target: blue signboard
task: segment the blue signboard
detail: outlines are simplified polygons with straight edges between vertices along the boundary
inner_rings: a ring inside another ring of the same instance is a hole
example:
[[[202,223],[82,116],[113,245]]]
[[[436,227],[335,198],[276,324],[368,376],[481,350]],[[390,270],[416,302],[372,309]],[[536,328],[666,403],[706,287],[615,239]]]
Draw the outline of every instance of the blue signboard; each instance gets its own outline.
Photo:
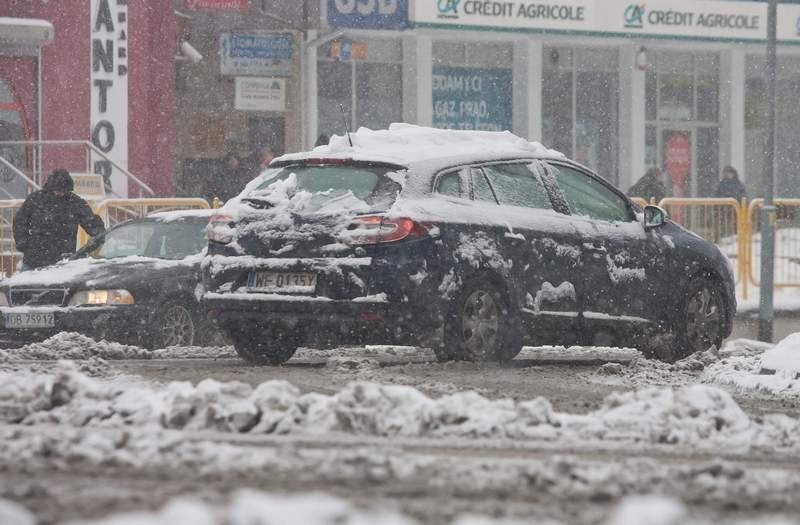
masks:
[[[499,131],[510,130],[512,126],[512,71],[508,69],[475,68],[437,66],[433,67],[433,126],[438,128],[468,130]]]
[[[336,27],[371,29],[402,29],[408,27],[408,6],[409,0],[327,0],[327,21],[329,26]]]
[[[255,75],[259,76],[270,75],[289,76],[291,71],[291,61],[293,53],[292,35],[287,33],[281,34],[258,35],[246,34],[221,34],[221,74],[230,75]]]

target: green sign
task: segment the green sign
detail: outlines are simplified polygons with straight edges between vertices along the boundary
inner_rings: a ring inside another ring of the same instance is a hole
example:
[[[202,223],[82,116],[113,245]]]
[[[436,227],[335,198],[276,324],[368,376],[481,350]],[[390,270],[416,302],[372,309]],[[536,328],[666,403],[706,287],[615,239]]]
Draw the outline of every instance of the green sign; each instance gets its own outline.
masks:
[[[496,69],[436,66],[433,69],[433,126],[438,128],[466,130],[501,131],[510,130],[512,126],[512,71],[508,69]]]

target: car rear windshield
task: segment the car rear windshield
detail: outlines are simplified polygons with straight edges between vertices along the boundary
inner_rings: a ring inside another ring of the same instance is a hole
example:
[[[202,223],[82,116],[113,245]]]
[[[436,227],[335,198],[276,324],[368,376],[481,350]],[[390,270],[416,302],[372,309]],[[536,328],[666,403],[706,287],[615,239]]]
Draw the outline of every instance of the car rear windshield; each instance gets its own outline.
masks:
[[[387,166],[325,165],[316,166],[306,165],[297,165],[271,169],[261,174],[262,182],[246,196],[250,198],[268,194],[276,182],[284,181],[294,174],[297,185],[291,190],[295,192],[306,191],[313,195],[314,207],[323,208],[328,202],[348,197],[362,201],[370,211],[386,211],[394,202],[402,186],[392,178],[392,174],[398,175],[395,179],[400,178],[398,170]]]
[[[110,230],[105,234],[95,239],[79,252],[78,256],[91,256],[95,258],[108,259],[130,256],[139,256],[173,260],[183,259],[188,256],[199,254],[207,244],[205,228],[208,221],[190,220],[168,222],[152,221],[134,221]]]

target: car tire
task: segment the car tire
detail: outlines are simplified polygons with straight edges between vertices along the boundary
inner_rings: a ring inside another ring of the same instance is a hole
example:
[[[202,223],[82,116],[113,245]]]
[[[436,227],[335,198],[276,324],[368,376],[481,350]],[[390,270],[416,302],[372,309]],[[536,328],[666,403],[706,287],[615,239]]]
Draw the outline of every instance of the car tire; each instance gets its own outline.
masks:
[[[495,360],[510,361],[521,351],[521,335],[519,331],[518,315],[514,315],[507,299],[488,279],[480,278],[467,283],[455,299],[452,307],[446,318],[444,348],[440,350],[443,358],[482,362]]]
[[[264,341],[265,337],[261,334],[253,334],[238,332],[233,332],[229,334],[233,342],[234,348],[239,356],[248,363],[256,365],[266,365],[275,366],[283,364],[289,360],[294,354],[298,346],[298,342],[292,338],[271,334],[266,337],[270,341]]]
[[[196,308],[185,301],[179,300],[170,300],[160,306],[154,320],[155,331],[149,339],[148,346],[153,349],[166,348],[172,346],[193,346],[199,339],[199,320]]]
[[[722,296],[719,285],[708,277],[698,277],[691,280],[683,301],[677,308],[678,314],[675,324],[670,332],[655,336],[649,344],[648,354],[667,362],[674,362],[697,352],[703,352],[714,346],[719,349],[723,340],[722,332],[724,317],[724,308]]]

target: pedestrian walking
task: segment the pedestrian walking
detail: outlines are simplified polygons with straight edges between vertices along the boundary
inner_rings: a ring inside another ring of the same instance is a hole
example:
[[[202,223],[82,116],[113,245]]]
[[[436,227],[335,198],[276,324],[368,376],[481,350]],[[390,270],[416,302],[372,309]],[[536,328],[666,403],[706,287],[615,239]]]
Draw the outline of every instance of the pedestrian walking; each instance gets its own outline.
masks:
[[[85,200],[72,192],[74,185],[73,179],[66,169],[56,169],[48,178],[43,188],[30,194],[26,199],[14,217],[13,234],[17,250],[23,253],[23,264],[20,269],[34,269],[53,264],[66,257],[75,253],[78,229],[79,225],[91,236],[96,236],[105,230],[103,220],[94,213]]]

